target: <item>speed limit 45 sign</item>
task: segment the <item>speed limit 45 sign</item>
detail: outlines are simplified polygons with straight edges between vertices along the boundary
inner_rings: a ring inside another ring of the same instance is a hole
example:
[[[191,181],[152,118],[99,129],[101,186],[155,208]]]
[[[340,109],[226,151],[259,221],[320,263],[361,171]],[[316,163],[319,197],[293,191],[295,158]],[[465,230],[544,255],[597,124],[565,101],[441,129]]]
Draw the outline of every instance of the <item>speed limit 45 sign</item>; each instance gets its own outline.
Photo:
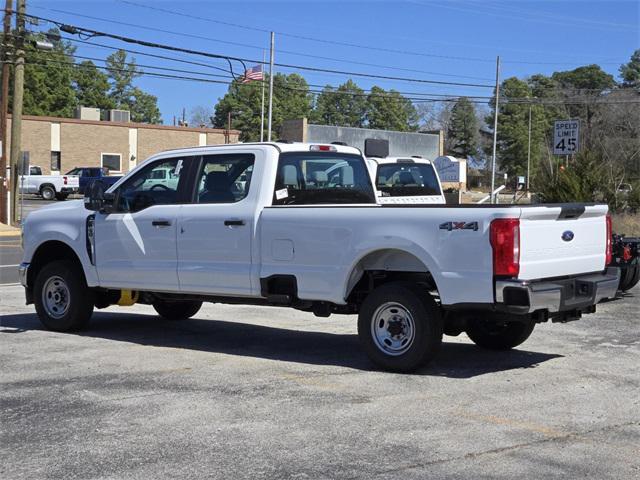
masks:
[[[577,152],[579,147],[579,134],[580,120],[576,119],[577,120],[562,120],[554,122],[554,132],[553,155],[569,155]]]

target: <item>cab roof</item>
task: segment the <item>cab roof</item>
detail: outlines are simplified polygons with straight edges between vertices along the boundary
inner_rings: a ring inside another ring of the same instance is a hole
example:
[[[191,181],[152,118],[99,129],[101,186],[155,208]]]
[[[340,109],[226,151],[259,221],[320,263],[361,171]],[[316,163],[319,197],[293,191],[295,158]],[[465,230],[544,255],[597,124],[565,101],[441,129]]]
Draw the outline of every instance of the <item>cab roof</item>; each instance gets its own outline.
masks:
[[[413,163],[420,164],[431,164],[432,162],[425,158],[414,156],[412,157],[406,156],[402,157],[367,157],[367,160],[373,161],[380,165],[381,164],[408,163],[407,164]]]
[[[230,150],[256,146],[257,147],[272,147],[282,153],[289,152],[298,152],[321,151],[320,146],[328,152],[351,154],[362,156],[361,150],[355,147],[335,144],[308,142],[253,142],[249,143],[240,143],[198,146],[167,150],[158,153],[163,155],[168,153],[175,154],[192,154],[203,153],[209,151],[214,152],[221,149]]]

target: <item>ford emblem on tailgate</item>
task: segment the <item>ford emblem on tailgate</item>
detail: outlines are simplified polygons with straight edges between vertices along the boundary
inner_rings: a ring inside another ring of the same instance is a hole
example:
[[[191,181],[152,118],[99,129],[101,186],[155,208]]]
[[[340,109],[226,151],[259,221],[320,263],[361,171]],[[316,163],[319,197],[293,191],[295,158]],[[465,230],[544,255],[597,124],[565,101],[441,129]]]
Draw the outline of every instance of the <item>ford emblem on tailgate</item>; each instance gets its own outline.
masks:
[[[574,234],[572,231],[566,230],[568,231],[563,232],[561,237],[563,241],[568,242],[574,239]]]

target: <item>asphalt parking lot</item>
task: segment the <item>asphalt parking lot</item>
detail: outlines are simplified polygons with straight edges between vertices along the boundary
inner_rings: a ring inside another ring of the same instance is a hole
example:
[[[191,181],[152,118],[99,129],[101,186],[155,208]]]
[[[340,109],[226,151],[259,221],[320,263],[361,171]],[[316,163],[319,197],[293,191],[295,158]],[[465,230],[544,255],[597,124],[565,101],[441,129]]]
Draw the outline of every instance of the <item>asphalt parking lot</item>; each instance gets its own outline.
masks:
[[[324,320],[288,309],[206,305],[194,319],[174,323],[159,319],[149,306],[113,307],[96,313],[87,331],[67,335],[43,330],[31,306],[25,306],[20,286],[2,286],[0,296],[0,426],[0,477],[10,479],[79,478],[221,478],[312,478],[551,478],[636,479],[640,477],[640,291],[638,287],[622,300],[600,305],[598,313],[571,324],[540,324],[528,342],[515,351],[500,353],[479,350],[464,335],[446,340],[438,360],[415,375],[401,375],[375,371],[357,345],[354,317],[336,316]]]

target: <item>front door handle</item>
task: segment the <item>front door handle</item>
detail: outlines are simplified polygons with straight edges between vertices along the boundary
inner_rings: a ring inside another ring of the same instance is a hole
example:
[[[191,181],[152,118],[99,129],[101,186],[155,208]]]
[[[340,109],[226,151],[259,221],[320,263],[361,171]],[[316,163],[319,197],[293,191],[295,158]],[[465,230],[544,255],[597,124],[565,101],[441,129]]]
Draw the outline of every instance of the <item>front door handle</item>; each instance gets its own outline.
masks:
[[[235,219],[233,220],[229,219],[224,221],[224,225],[227,226],[241,226],[245,225],[245,224],[244,220],[239,220]]]
[[[166,227],[171,226],[171,222],[172,223],[170,220],[162,219],[156,219],[152,220],[152,225],[156,227]]]

